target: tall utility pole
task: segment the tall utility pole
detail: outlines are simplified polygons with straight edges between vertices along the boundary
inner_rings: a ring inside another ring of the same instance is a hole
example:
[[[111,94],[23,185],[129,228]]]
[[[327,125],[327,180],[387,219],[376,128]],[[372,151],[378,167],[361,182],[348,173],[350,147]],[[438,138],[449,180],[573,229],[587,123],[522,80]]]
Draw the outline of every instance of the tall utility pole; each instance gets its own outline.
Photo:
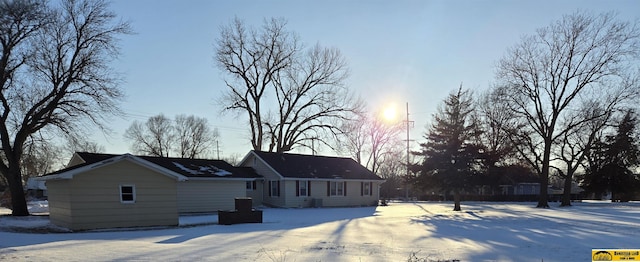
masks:
[[[408,201],[409,197],[409,181],[408,181],[410,173],[410,129],[413,125],[414,121],[410,121],[409,115],[409,106],[407,101],[406,106],[406,120],[404,121],[406,124],[406,144],[407,142],[406,148],[407,152],[406,153],[406,170],[405,193],[405,197]]]
[[[219,142],[220,141],[216,140],[216,147],[217,155],[217,159],[220,160],[220,155]]]

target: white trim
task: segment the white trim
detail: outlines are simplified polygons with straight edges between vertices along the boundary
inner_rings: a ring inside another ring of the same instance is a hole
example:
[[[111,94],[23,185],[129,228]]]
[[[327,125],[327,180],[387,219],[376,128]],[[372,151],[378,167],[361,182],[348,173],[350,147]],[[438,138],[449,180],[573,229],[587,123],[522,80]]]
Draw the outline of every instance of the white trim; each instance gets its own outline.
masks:
[[[373,189],[372,188],[373,185],[371,183],[367,182],[361,182],[362,190],[361,194],[363,195],[361,196],[372,196]]]
[[[298,184],[297,191],[299,192],[296,192],[297,197],[309,197],[309,186],[311,183],[311,181],[307,180],[296,180],[298,181],[297,184]],[[303,184],[304,184],[305,192],[307,194],[302,195],[300,191],[301,189]]]
[[[243,166],[243,165],[246,161],[249,156],[254,151],[249,151],[251,152],[247,153],[239,163],[238,166]]]
[[[269,197],[273,198],[277,198],[281,197],[282,190],[280,181],[276,180],[270,180],[269,183]],[[275,194],[274,193],[274,188],[276,191],[277,195]],[[273,183],[275,182],[276,187],[272,186],[274,185]]]
[[[257,184],[255,189],[253,186],[254,182],[255,181],[245,181],[245,190],[248,191],[256,191],[257,189]]]
[[[329,181],[329,197],[346,197],[345,191],[347,186],[349,186],[345,183],[348,181]],[[331,188],[334,182],[335,183],[336,187],[335,189],[336,193],[335,195],[332,195]],[[339,184],[342,185],[342,194],[338,194],[338,186]]]
[[[124,204],[135,204],[137,199],[136,195],[136,189],[135,184],[120,184],[119,187],[119,193],[120,191],[119,198],[121,203]],[[122,191],[123,187],[131,187],[132,189],[132,199],[131,201],[127,201],[123,200],[123,193]]]

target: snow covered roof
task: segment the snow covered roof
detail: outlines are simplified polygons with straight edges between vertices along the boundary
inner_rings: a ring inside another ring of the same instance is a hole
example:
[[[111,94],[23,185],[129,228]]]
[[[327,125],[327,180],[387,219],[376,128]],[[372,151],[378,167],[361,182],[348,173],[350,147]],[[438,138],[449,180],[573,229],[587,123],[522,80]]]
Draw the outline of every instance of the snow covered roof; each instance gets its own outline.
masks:
[[[239,178],[254,179],[260,177],[251,169],[238,168],[233,166],[225,161],[221,160],[196,159],[172,158],[139,156],[142,158],[162,167],[179,173],[187,177],[212,178]]]
[[[252,153],[262,160],[282,176],[286,178],[321,179],[369,180],[384,180],[351,158],[335,157],[282,153],[267,152],[259,151],[252,151]]]
[[[218,179],[222,178],[229,179],[244,179],[249,180],[261,177],[251,169],[235,167],[228,163],[222,160],[194,159],[141,156],[135,156],[128,154],[121,155],[109,154],[102,154],[82,152],[76,152],[75,157],[81,159],[83,163],[54,172],[43,177],[43,179],[69,179],[74,175],[92,168],[113,162],[125,158],[132,160],[157,171],[176,178],[180,181],[188,180],[190,178],[201,178]]]

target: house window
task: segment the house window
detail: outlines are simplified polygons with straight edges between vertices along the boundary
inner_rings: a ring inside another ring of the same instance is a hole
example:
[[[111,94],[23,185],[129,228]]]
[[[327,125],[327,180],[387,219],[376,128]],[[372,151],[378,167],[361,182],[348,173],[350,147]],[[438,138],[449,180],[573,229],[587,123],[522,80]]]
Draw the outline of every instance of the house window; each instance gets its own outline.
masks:
[[[345,196],[346,194],[345,186],[345,182],[329,182],[329,196]]]
[[[310,194],[310,188],[309,181],[296,181],[296,185],[297,191],[296,195],[299,196],[309,196]]]
[[[361,184],[361,188],[362,190],[361,195],[366,196],[371,196],[372,194],[372,183],[370,182],[362,182]]]
[[[280,186],[280,181],[270,181],[270,196],[275,197],[281,196],[280,195],[280,189],[279,184]]]
[[[135,203],[136,199],[136,196],[135,185],[120,185],[120,197],[121,203]]]
[[[246,190],[248,191],[252,191],[256,190],[256,181],[247,181],[246,184]]]

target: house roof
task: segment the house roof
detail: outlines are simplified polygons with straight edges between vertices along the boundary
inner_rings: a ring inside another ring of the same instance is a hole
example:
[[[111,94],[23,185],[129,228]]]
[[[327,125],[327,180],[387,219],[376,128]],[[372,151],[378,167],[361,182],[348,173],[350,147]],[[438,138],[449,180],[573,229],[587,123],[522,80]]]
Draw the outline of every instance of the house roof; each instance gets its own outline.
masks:
[[[384,180],[372,172],[352,159],[351,158],[320,156],[296,154],[267,152],[259,151],[253,151],[251,152],[261,159],[275,171],[285,178],[322,179],[338,179],[361,180]]]
[[[188,177],[209,177],[216,178],[220,177],[231,178],[259,178],[260,176],[255,173],[253,169],[239,168],[233,166],[225,161],[221,160],[196,159],[176,158],[152,157],[144,156],[139,157],[143,159]]]
[[[84,163],[73,166],[45,175],[45,177],[54,176],[62,177],[62,174],[73,175],[73,171],[89,168],[97,164],[110,162],[113,160],[119,160],[127,157],[151,168],[169,174],[182,180],[187,180],[190,178],[227,179],[253,179],[261,177],[251,169],[234,167],[225,161],[221,160],[195,159],[141,156],[106,154],[91,153],[85,152],[76,152],[74,157],[79,157]]]
[[[106,154],[98,153],[80,152],[76,152],[75,155],[76,156],[80,157],[85,163],[93,163],[101,161],[117,156],[116,154]]]

